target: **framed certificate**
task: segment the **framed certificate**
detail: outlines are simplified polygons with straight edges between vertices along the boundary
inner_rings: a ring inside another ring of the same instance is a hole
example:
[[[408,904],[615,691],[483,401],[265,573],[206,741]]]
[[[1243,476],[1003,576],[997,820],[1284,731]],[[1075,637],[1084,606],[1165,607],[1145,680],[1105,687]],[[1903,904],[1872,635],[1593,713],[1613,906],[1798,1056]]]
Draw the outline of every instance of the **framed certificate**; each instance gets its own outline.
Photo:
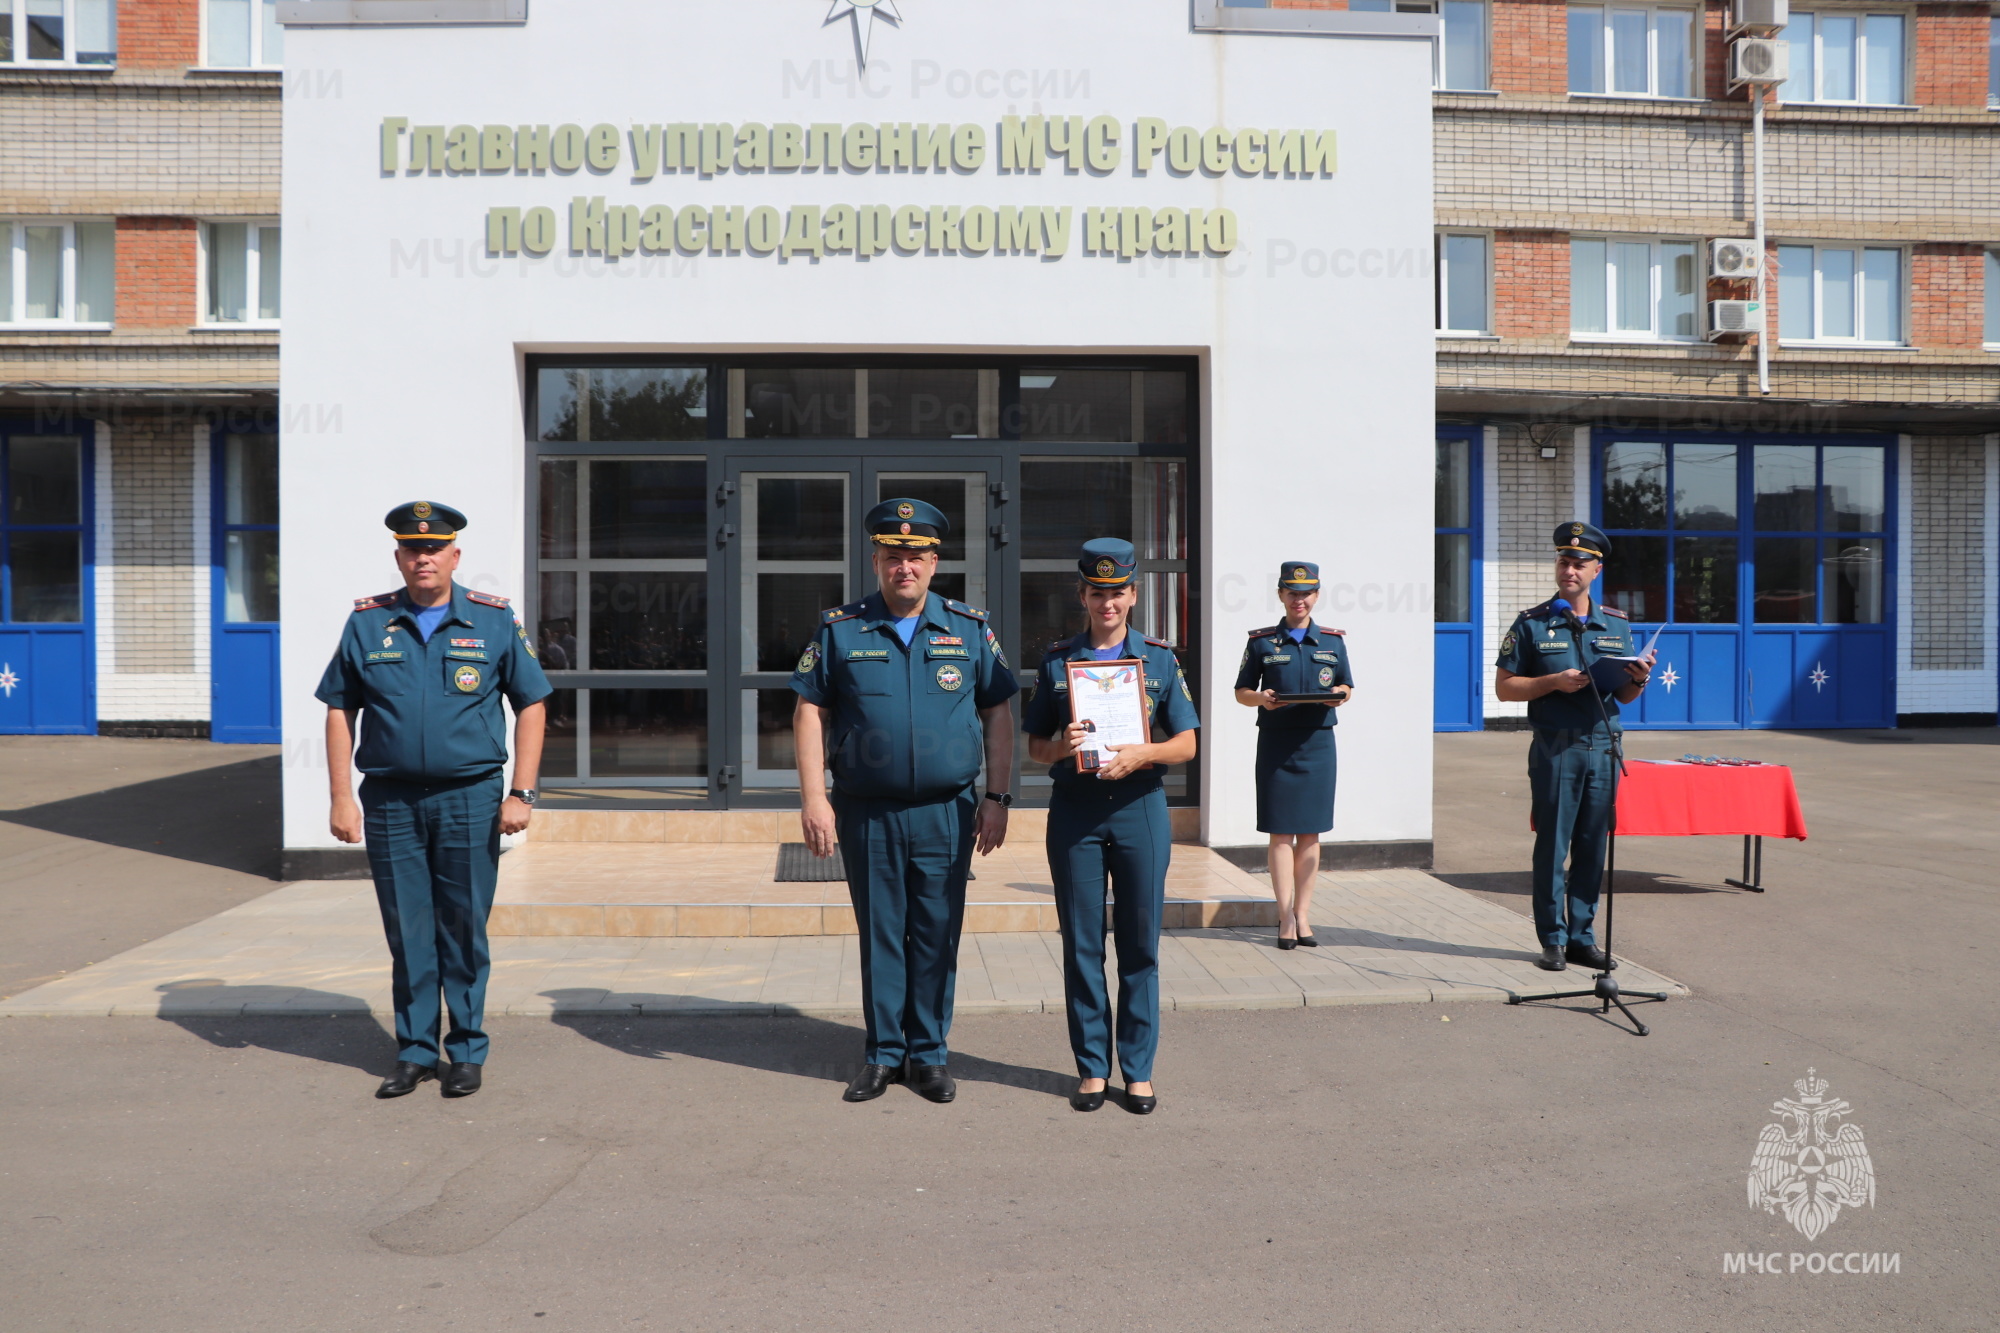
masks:
[[[1149,699],[1145,691],[1144,662],[1135,658],[1104,661],[1071,661],[1066,663],[1072,721],[1086,726],[1085,744],[1079,748],[1075,761],[1078,772],[1094,772],[1109,761],[1108,747],[1146,743],[1150,738]]]

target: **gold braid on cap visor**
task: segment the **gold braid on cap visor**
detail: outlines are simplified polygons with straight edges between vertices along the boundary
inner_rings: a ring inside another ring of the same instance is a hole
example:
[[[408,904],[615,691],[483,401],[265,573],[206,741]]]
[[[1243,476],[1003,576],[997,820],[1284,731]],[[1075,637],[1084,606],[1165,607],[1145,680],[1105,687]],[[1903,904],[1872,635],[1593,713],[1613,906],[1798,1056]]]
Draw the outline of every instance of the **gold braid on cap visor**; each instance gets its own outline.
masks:
[[[1567,545],[1558,548],[1559,552],[1576,552],[1587,555],[1600,561],[1604,559],[1603,553],[1597,550],[1579,545]]]
[[[926,550],[941,545],[941,538],[914,534],[890,533],[871,534],[871,541],[877,545],[918,550]]]
[[[443,533],[397,533],[393,535],[397,541],[422,541],[449,544],[455,542],[456,534],[449,532]]]
[[[1104,577],[1097,577],[1086,574],[1079,574],[1084,582],[1101,587],[1121,586],[1132,582],[1136,575],[1136,570],[1121,574]]]

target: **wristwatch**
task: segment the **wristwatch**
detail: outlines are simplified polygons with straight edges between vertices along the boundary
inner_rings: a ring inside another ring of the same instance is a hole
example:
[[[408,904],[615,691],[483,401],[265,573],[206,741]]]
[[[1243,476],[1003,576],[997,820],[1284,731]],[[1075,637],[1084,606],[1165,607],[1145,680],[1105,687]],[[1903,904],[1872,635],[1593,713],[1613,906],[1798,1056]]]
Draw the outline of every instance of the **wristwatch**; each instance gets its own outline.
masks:
[[[519,800],[532,807],[537,802],[539,792],[535,789],[510,789],[508,795]]]
[[[1011,793],[1007,793],[989,790],[985,794],[985,799],[997,803],[1004,809],[1011,808],[1015,798]]]

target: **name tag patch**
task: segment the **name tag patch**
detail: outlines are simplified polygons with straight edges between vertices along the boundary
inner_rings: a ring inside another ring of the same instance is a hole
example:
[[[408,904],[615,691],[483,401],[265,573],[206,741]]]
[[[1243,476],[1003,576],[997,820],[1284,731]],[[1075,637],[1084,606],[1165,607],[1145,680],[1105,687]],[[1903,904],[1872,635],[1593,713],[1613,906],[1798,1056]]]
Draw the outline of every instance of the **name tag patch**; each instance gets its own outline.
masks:
[[[370,663],[403,661],[406,655],[403,650],[389,651],[375,650],[368,653],[365,660]]]
[[[931,659],[956,658],[962,659],[969,658],[969,651],[962,647],[957,648],[945,647],[934,647],[928,650],[927,656]]]
[[[1338,654],[1330,652],[1316,652],[1311,655],[1313,660],[1320,663],[1337,664],[1339,660]]]
[[[846,654],[846,661],[886,661],[888,654],[888,650],[851,649]]]
[[[1291,659],[1291,654],[1278,654],[1274,655],[1266,655],[1263,660],[1265,665],[1270,665],[1288,663]]]

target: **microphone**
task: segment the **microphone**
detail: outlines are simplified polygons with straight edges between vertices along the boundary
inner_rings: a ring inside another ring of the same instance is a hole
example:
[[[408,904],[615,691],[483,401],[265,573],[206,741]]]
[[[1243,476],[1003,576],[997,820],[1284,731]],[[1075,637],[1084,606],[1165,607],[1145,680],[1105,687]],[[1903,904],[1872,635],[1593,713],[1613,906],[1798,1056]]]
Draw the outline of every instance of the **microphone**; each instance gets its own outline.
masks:
[[[1564,617],[1568,626],[1579,633],[1583,632],[1584,628],[1572,605],[1567,599],[1558,597],[1552,603],[1553,608]]]

